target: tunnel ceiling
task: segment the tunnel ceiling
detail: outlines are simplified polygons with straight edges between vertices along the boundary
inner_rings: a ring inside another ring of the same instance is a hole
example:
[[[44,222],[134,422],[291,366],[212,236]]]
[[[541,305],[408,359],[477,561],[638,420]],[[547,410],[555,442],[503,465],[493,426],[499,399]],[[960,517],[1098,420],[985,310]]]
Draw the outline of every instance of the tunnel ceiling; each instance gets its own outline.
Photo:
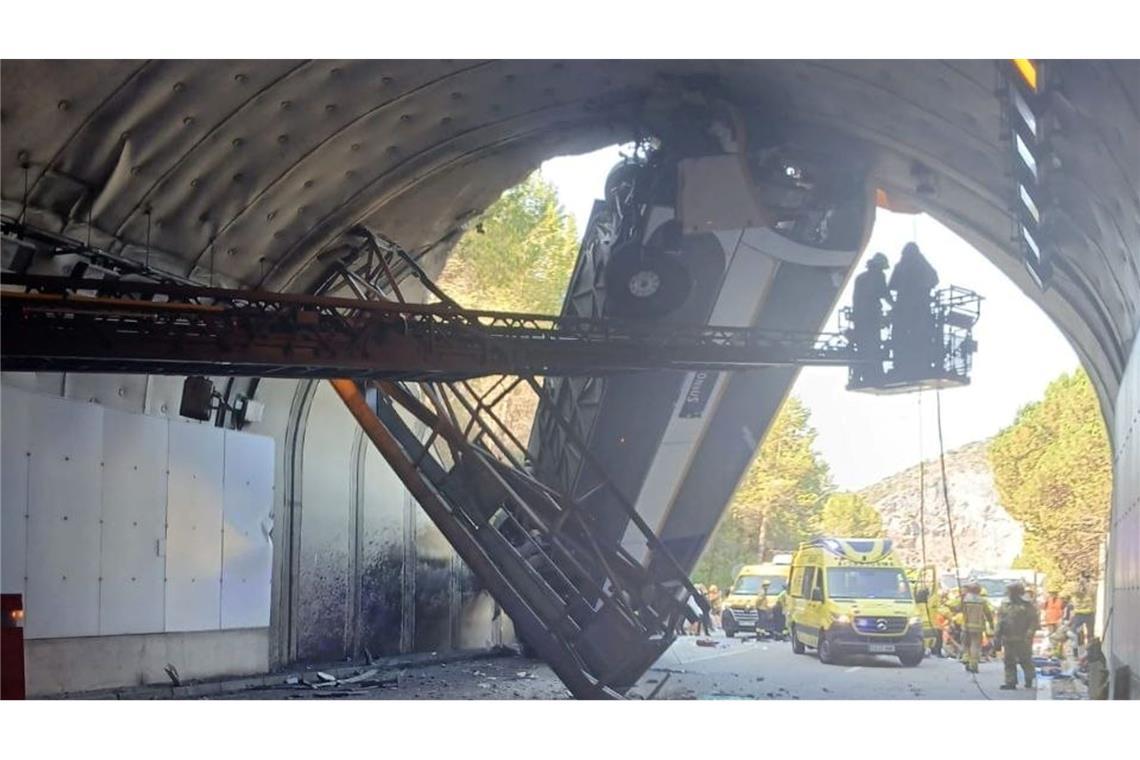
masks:
[[[142,256],[148,240],[153,260],[182,273],[238,284],[298,290],[311,287],[324,253],[335,249],[346,229],[363,222],[418,253],[444,254],[465,223],[548,156],[584,151],[632,138],[641,126],[647,103],[700,77],[742,104],[759,104],[806,139],[835,140],[873,165],[873,181],[893,198],[925,209],[974,244],[1040,303],[1076,346],[1097,381],[1104,402],[1111,403],[1136,326],[1140,287],[1140,65],[1134,62],[1076,62],[1056,65],[1054,153],[1060,164],[1050,222],[1059,255],[1053,286],[1043,293],[1029,280],[1013,242],[1011,152],[1003,134],[997,67],[992,61],[678,61],[5,61],[0,72],[3,213],[15,217],[26,204],[28,221],[82,237],[91,229],[91,242],[131,256]]]

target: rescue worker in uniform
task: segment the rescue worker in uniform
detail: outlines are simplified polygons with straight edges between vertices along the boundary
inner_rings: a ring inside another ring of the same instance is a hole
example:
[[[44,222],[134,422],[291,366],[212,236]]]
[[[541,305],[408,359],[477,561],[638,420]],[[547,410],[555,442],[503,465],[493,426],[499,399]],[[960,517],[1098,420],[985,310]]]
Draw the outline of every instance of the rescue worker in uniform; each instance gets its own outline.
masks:
[[[879,381],[882,375],[882,328],[884,321],[883,303],[890,305],[894,303],[887,286],[885,272],[889,265],[887,257],[882,253],[877,253],[866,263],[866,269],[855,278],[852,311],[853,342],[855,351],[860,359],[874,359],[871,363],[857,365],[857,371],[860,382],[864,384],[873,384]]]
[[[1055,633],[1060,626],[1062,622],[1064,611],[1064,603],[1055,587],[1049,590],[1048,595],[1044,604],[1044,621],[1047,631],[1051,634]]]
[[[786,586],[777,596],[774,607],[774,631],[778,638],[783,638],[787,636],[787,617],[785,613],[788,595]]]
[[[963,617],[960,598],[956,591],[952,589],[947,595],[945,607],[946,613],[946,627],[944,631],[944,649],[949,657],[959,658],[963,657],[962,631]]]
[[[719,587],[712,583],[708,588],[708,600],[710,607],[710,631],[714,631],[718,630],[718,625],[722,612],[722,601],[720,595]]]
[[[889,282],[888,289],[895,292],[895,306],[891,313],[892,337],[895,370],[908,377],[923,377],[929,375],[936,359],[941,360],[935,353],[934,321],[931,311],[931,292],[939,281],[937,273],[922,254],[915,242],[909,242],[904,247],[899,261],[895,266]]]
[[[1024,586],[1018,581],[1007,586],[1008,600],[1003,606],[998,629],[998,640],[1004,652],[1005,683],[999,688],[1006,690],[1017,689],[1017,668],[1020,664],[1023,674],[1026,688],[1034,687],[1035,667],[1032,657],[1032,639],[1040,625],[1039,613],[1035,605],[1024,597]]]
[[[1069,624],[1070,630],[1077,635],[1078,646],[1082,645],[1086,647],[1093,637],[1093,628],[1095,617],[1095,599],[1087,575],[1082,575],[1075,591],[1072,596],[1072,609],[1073,613]],[[1079,652],[1074,650],[1074,658],[1079,657]]]
[[[993,625],[993,611],[988,602],[981,594],[980,583],[970,583],[965,588],[962,604],[964,645],[965,649],[964,661],[966,672],[977,673],[983,640],[987,627]]]

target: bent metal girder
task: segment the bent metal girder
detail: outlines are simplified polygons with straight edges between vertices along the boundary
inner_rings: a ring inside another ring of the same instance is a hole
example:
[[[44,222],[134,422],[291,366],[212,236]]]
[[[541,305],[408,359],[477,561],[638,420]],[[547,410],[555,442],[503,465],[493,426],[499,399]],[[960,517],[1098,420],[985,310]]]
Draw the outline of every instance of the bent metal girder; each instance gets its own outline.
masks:
[[[0,364],[5,371],[59,371],[181,375],[192,374],[306,378],[352,377],[360,379],[451,380],[501,374],[546,376],[600,374],[648,369],[723,370],[785,365],[850,365],[854,358],[842,336],[796,334],[748,328],[646,323],[465,310],[446,304],[429,305],[187,286],[178,284],[4,274],[2,278]]]
[[[487,398],[497,390],[494,386],[480,397],[467,383],[420,383],[417,389],[388,381],[374,383],[379,393],[370,398],[354,380],[332,379],[332,385],[366,435],[513,622],[519,637],[545,660],[577,698],[618,698],[671,644],[681,621],[695,618],[691,598],[705,615],[709,610],[685,574],[627,500],[620,501],[635,526],[667,565],[667,573],[655,577],[617,544],[600,544],[589,514],[530,475],[512,451],[510,432],[489,409]],[[525,380],[541,396],[542,386],[531,377]],[[574,440],[578,450],[588,457],[584,443]],[[602,487],[615,488],[605,477]]]

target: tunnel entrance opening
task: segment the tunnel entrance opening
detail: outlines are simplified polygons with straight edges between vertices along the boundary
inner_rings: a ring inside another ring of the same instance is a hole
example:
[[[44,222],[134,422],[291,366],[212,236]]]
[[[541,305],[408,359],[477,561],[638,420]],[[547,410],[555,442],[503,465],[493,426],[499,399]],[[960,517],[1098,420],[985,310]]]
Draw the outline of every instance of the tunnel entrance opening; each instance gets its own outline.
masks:
[[[935,578],[922,586],[935,596],[973,578],[1021,576],[1036,569],[1038,582],[1032,592],[1040,603],[1050,587],[1070,594],[1083,572],[1091,574],[1101,633],[1106,629],[1103,555],[1113,483],[1110,446],[1096,392],[1067,341],[1034,302],[966,242],[929,217],[896,214],[882,209],[860,264],[883,251],[893,260],[905,243],[918,239],[942,281],[951,280],[987,292],[987,315],[975,332],[980,348],[973,384],[950,392],[884,396],[844,393],[845,378],[832,369],[804,368],[694,572],[694,581],[728,590],[742,572],[818,535],[891,537],[904,563]],[[797,665],[790,652],[769,665],[811,679],[814,666]],[[994,664],[983,688],[992,695],[1001,681],[1000,665]],[[880,659],[856,657],[846,665],[888,667]],[[722,611],[752,602],[721,594]],[[1053,644],[1039,634],[1036,653],[1050,657]],[[851,282],[831,317],[835,319],[851,295]],[[945,436],[945,471],[938,457],[942,432]],[[1060,666],[1065,674],[1077,670],[1076,658]],[[730,627],[739,635],[738,611],[733,613]],[[957,544],[957,564],[950,546],[951,528]],[[949,663],[928,659],[944,670]],[[859,698],[858,687],[847,694]]]

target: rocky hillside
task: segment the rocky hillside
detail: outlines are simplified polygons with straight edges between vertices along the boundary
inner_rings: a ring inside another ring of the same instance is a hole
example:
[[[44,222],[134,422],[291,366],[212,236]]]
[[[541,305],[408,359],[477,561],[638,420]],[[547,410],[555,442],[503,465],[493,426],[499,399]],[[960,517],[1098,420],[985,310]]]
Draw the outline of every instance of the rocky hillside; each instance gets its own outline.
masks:
[[[1009,567],[1021,549],[1024,528],[1001,507],[986,455],[986,441],[973,443],[947,453],[946,462],[951,512],[960,566],[964,569]],[[920,469],[916,466],[877,482],[859,493],[881,513],[887,535],[891,537],[908,563],[917,563],[921,557],[920,518]],[[927,558],[941,569],[952,569],[952,558],[939,462],[936,458],[925,463],[925,513]]]

